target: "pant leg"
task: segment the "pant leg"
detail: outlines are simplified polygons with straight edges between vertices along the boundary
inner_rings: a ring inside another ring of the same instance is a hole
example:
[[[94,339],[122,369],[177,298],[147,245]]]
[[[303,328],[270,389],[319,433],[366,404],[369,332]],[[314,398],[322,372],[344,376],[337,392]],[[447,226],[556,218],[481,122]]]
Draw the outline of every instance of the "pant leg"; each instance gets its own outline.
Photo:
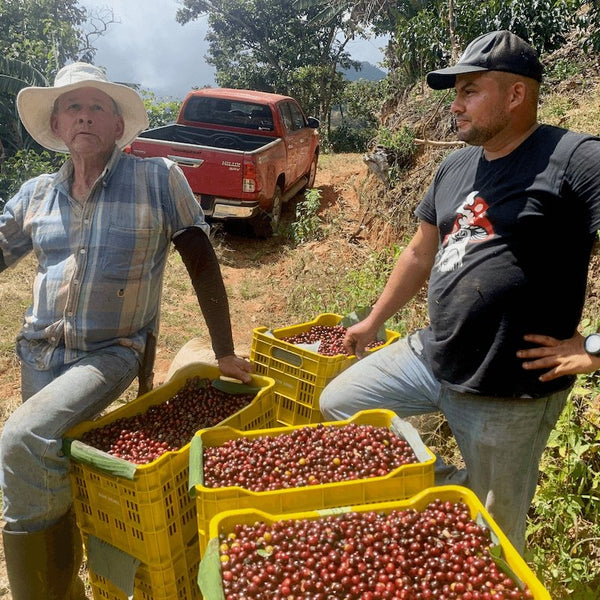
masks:
[[[327,420],[345,420],[361,410],[385,408],[393,411],[402,418],[436,412],[440,411],[439,402],[441,386],[420,356],[420,342],[417,334],[413,334],[375,352],[362,359],[334,378],[321,393],[320,400],[321,412]],[[436,484],[467,485],[467,471],[445,463],[438,455],[434,467]]]
[[[319,399],[321,412],[327,420],[344,420],[362,410],[384,408],[392,410],[402,417],[418,415],[437,411],[440,385],[425,364],[413,349],[416,339],[402,338],[396,342],[368,355],[340,373],[324,388]]]
[[[469,485],[519,552],[523,553],[525,541],[526,517],[536,489],[540,460],[550,434],[563,410],[570,390],[561,391],[544,398],[531,399],[511,398],[499,398],[457,393],[446,389],[442,394],[441,406],[455,437],[469,473]]]
[[[68,460],[62,453],[62,435],[73,426],[96,415],[123,393],[138,373],[139,361],[137,353],[131,349],[119,346],[114,346],[90,354],[78,362],[66,366],[61,374],[30,396],[7,420],[0,438],[0,485],[3,494],[4,518],[11,531],[33,532],[48,528],[66,513],[71,503],[71,492],[68,474]],[[25,371],[25,388],[30,391],[39,386],[44,377],[28,379]]]

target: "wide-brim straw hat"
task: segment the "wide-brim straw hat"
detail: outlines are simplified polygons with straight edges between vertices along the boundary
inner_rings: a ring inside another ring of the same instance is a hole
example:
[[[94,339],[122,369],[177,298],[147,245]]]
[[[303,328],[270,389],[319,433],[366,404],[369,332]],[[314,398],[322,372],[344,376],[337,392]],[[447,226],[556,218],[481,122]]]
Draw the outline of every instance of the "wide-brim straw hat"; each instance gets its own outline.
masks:
[[[53,87],[28,87],[21,89],[17,97],[17,109],[22,123],[31,136],[43,147],[58,152],[70,152],[63,140],[53,133],[51,127],[51,116],[56,99],[63,94],[78,88],[91,87],[101,90],[112,98],[117,105],[124,122],[123,135],[116,141],[119,147],[124,148],[142,131],[148,127],[148,119],[146,110],[141,97],[134,89],[125,85],[110,82],[101,68],[87,63],[77,62],[63,67],[56,75]]]

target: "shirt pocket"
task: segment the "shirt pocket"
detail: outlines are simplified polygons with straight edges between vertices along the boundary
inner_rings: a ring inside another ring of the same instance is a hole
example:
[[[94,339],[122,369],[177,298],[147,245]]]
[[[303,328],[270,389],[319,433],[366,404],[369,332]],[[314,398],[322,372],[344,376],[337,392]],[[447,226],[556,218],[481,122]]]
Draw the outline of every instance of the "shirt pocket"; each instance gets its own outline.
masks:
[[[155,229],[132,229],[122,227],[112,224],[109,229],[106,239],[106,244],[102,260],[102,269],[104,277],[110,279],[128,281],[139,280],[149,275],[157,261],[161,240],[160,232]]]

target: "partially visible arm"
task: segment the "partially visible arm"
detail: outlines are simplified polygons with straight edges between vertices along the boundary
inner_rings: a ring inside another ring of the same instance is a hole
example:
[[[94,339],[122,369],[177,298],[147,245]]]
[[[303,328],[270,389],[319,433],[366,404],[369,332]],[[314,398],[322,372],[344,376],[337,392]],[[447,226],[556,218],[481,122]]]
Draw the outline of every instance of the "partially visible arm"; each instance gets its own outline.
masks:
[[[250,381],[251,363],[235,355],[228,300],[218,261],[211,243],[207,235],[200,229],[196,227],[190,227],[175,236],[173,240],[175,246],[181,256],[190,276],[204,318],[210,334],[212,346],[221,371],[225,375],[239,379],[247,383]]]
[[[360,358],[364,353],[365,347],[375,339],[377,332],[386,320],[398,312],[422,287],[428,279],[433,265],[439,242],[438,231],[437,227],[422,221],[415,235],[401,254],[391,274],[381,295],[372,308],[371,312],[364,320],[349,328],[344,341],[345,348],[350,352],[355,354]]]
[[[524,341],[538,345],[534,348],[518,351],[517,356],[524,360],[522,365],[525,370],[545,370],[539,377],[540,381],[547,382],[562,376],[596,372],[600,367],[600,357],[596,357],[587,353],[584,348],[584,337],[577,331],[572,338],[561,340],[549,336],[534,334],[524,335]]]

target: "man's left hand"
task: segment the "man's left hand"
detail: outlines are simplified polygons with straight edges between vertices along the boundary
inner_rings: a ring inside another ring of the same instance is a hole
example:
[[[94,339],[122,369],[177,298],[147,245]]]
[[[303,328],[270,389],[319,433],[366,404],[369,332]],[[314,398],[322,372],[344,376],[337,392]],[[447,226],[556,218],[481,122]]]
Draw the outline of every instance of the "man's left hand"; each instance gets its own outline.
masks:
[[[517,358],[525,359],[522,366],[526,370],[547,369],[540,375],[539,380],[544,382],[552,380],[562,376],[594,372],[600,368],[600,357],[595,357],[587,353],[584,348],[584,337],[577,331],[572,338],[561,340],[546,335],[530,334],[524,336],[524,340],[538,346],[536,347],[517,351]]]
[[[224,357],[219,358],[217,362],[222,375],[236,379],[238,379],[245,383],[251,383],[251,374],[253,370],[252,364],[247,360],[233,355],[229,355]]]

